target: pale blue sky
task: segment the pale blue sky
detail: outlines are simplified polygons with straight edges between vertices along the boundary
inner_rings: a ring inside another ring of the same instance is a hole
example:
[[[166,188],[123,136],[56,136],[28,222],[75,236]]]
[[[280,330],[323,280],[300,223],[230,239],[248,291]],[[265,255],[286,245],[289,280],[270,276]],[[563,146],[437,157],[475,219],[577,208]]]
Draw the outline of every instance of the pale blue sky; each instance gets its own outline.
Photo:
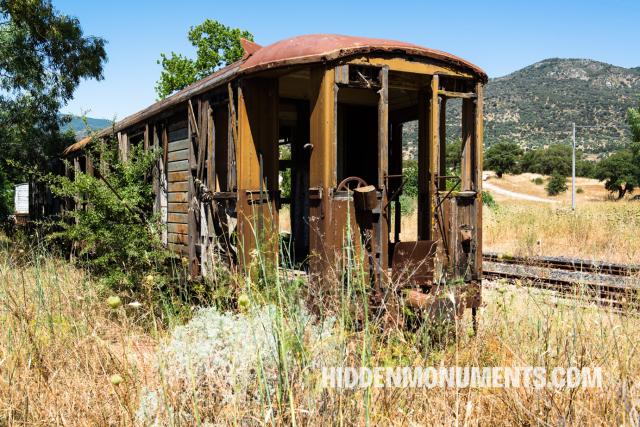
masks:
[[[465,58],[485,69],[490,77],[502,76],[537,61],[551,57],[574,58],[590,58],[626,67],[640,66],[640,0],[596,0],[468,1],[369,1],[365,2],[333,1],[176,1],[101,1],[53,0],[55,7],[61,11],[79,18],[86,34],[104,37],[107,41],[108,60],[104,72],[104,81],[84,81],[64,111],[76,114],[88,111],[87,116],[120,119],[153,103],[156,98],[154,87],[161,68],[156,63],[160,53],[174,51],[190,55],[194,52],[186,38],[188,28],[210,18],[251,31],[258,43],[265,45],[290,36],[313,33],[334,33],[396,39],[446,51]]]

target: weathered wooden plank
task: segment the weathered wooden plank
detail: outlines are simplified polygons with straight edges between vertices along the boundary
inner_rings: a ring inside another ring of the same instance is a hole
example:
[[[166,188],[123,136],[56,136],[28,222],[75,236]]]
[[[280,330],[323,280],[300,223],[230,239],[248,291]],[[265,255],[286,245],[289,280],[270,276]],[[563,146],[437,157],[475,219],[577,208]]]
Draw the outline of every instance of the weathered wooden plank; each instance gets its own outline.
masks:
[[[168,160],[169,162],[173,162],[183,160],[187,160],[189,151],[188,149],[185,149],[177,151],[173,151],[168,154]]]
[[[168,165],[168,171],[170,172],[179,171],[183,171],[188,170],[189,166],[189,161],[187,160],[181,160],[183,161],[169,162]]]
[[[472,92],[458,92],[442,90],[438,90],[438,94],[449,98],[456,98],[471,99],[476,98],[476,94]]]
[[[188,102],[188,112],[189,116],[191,133],[195,135],[196,138],[199,138],[198,123],[195,116],[193,107],[191,99],[189,99]]]
[[[187,220],[187,214],[175,213],[169,213],[168,218],[168,222],[171,223],[182,223],[186,224]]]
[[[168,134],[166,125],[162,125],[161,141],[163,152],[163,170],[166,174],[166,167],[168,160],[168,144],[169,146],[168,138]]]
[[[169,183],[177,182],[188,181],[190,174],[188,171],[179,171],[177,172],[170,172],[168,175],[168,179]]]
[[[187,213],[188,211],[188,203],[168,203],[168,212],[171,213]]]
[[[348,84],[349,82],[349,67],[348,63],[343,65],[339,65],[335,67],[335,83],[338,84]]]
[[[189,209],[187,222],[188,226],[188,236],[187,240],[189,265],[188,270],[191,277],[195,277],[199,275],[200,271],[195,244],[199,239],[197,221],[200,211],[199,209]],[[193,115],[193,111],[191,99],[188,100],[188,109],[193,119],[188,121],[189,156],[187,162],[190,172],[190,176],[188,182],[188,197],[190,201],[196,194],[194,184],[192,167],[195,163],[194,142],[197,142],[197,124]]]
[[[130,149],[130,143],[129,138],[127,133],[123,132],[118,132],[119,150],[120,159],[125,162],[128,161]]]
[[[379,74],[380,78],[381,88],[378,92],[379,93],[378,110],[378,188],[382,189],[386,184],[386,178],[388,175],[388,151],[389,153],[388,144],[389,129],[388,114],[389,109],[388,94],[388,73],[389,69],[386,66],[381,69]]]
[[[168,223],[167,225],[167,229],[169,233],[184,234],[188,234],[188,225],[185,223]]]
[[[150,144],[150,128],[149,123],[146,123],[145,126],[144,130],[143,143],[143,147],[145,151],[149,150]]]
[[[483,249],[482,244],[483,240],[482,231],[483,224],[482,217],[482,193],[483,153],[483,134],[484,130],[483,115],[483,85],[479,81],[476,86],[476,91],[477,97],[474,110],[475,118],[474,139],[476,158],[475,166],[476,170],[476,176],[474,189],[477,193],[476,210],[476,217],[477,221],[476,228],[476,266],[478,279],[482,279],[482,255]]]
[[[217,190],[215,179],[216,175],[215,169],[216,161],[216,155],[215,151],[216,147],[215,134],[216,128],[215,130],[214,116],[212,107],[209,104],[207,111],[208,120],[207,133],[208,137],[207,158],[207,183],[209,191],[213,192]]]
[[[389,172],[389,161],[388,157],[389,151],[389,87],[388,83],[389,69],[387,66],[383,66],[379,73],[379,78],[381,86],[379,91],[378,110],[378,188],[383,189],[386,193],[387,179]],[[389,211],[384,210],[378,220],[379,224],[376,228],[376,242],[375,247],[378,255],[377,266],[377,272],[375,284],[376,290],[380,291],[380,283],[382,279],[382,272],[387,270],[388,262],[388,238],[389,234],[388,225],[388,216]],[[384,193],[382,203],[386,204],[388,195]]]
[[[432,196],[436,194],[437,188],[436,178],[439,173],[439,156],[440,122],[439,118],[440,110],[440,97],[438,96],[439,84],[439,75],[432,75],[431,85],[429,111],[429,138],[430,162],[429,167],[430,183],[429,208],[430,212],[429,233],[428,241],[432,239],[433,234],[435,215],[435,208],[436,198]]]
[[[175,182],[171,182],[170,186],[169,187],[169,192],[187,192],[188,190],[188,181],[179,181]]]
[[[207,155],[208,137],[208,114],[209,104],[208,100],[201,99],[198,104],[198,128],[197,143],[196,176],[200,181],[205,181],[204,173]]]
[[[373,57],[370,56],[366,58],[356,58],[348,62],[354,64],[372,66],[381,66],[388,65],[391,71],[397,71],[418,74],[452,76],[466,78],[475,78],[473,74],[465,71],[461,71],[460,68],[442,64],[428,63],[401,58],[395,58]]]
[[[312,146],[310,164],[310,187],[332,187],[336,186],[336,154],[335,150],[336,104],[336,94],[334,90],[335,80],[335,70],[321,67],[313,67],[311,74],[311,95],[310,142]]]
[[[188,200],[188,194],[185,192],[171,192],[169,193],[168,194],[168,199],[169,203],[174,203],[187,202]]]
[[[189,143],[188,139],[181,139],[169,143],[168,146],[168,151],[170,152],[188,149],[189,145]]]
[[[418,212],[417,240],[430,240],[430,226],[431,220],[430,216],[429,185],[429,164],[430,160],[429,137],[429,96],[426,90],[419,91],[418,106],[418,204],[417,208]]]
[[[437,184],[439,191],[444,191],[446,188],[446,178],[444,177],[446,169],[446,151],[447,147],[446,142],[446,112],[447,98],[442,98],[440,102],[440,109],[439,116],[440,120],[439,125],[439,169],[438,167],[440,177]]]
[[[168,233],[168,242],[171,243],[177,243],[187,245],[188,241],[188,235],[184,234],[170,233]]]
[[[183,140],[187,138],[187,127],[177,129],[173,129],[168,132],[169,142],[175,142],[173,141]]]

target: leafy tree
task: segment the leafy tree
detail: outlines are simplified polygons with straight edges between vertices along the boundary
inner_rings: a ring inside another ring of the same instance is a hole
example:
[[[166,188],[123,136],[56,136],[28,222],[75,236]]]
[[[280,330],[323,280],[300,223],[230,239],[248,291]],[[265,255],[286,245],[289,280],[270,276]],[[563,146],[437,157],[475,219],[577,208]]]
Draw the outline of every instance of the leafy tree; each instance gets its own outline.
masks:
[[[484,164],[485,168],[495,171],[498,177],[501,178],[504,173],[515,172],[522,154],[522,150],[516,143],[504,142],[493,144],[485,153],[485,157]]]
[[[550,175],[557,173],[561,175],[567,176],[571,174],[572,156],[572,149],[569,145],[555,144],[547,148],[531,150],[524,154],[522,158],[521,167],[522,171]]]
[[[241,38],[253,41],[253,35],[248,31],[226,26],[216,20],[206,19],[202,24],[189,28],[188,39],[196,49],[196,59],[194,60],[173,52],[169,56],[161,52],[161,59],[157,61],[162,67],[160,78],[156,85],[156,92],[160,98],[164,98],[172,93],[185,87],[192,83],[213,73],[218,67],[235,62],[241,58],[244,52],[240,43]]]
[[[640,184],[640,156],[636,156],[632,150],[628,149],[626,150],[618,151],[603,159],[598,163],[595,176],[599,181],[605,181],[605,187],[609,192],[618,192],[618,199],[623,198],[626,193],[632,193]]]
[[[632,193],[636,188],[640,186],[640,106],[636,109],[631,108],[628,110],[627,121],[631,129],[632,137],[634,142],[627,148],[614,153],[600,161],[596,168],[595,177],[601,181],[605,181],[605,187],[609,192],[618,192],[618,199],[622,199],[627,193]]]
[[[69,141],[69,136],[59,134],[60,122],[59,110],[72,96],[81,79],[88,78],[102,79],[102,66],[106,58],[105,41],[99,38],[84,35],[78,20],[55,10],[49,0],[0,0],[0,153],[0,172],[3,176],[4,186],[11,187],[14,183],[24,179],[23,172],[13,165],[47,170],[55,166],[53,159]],[[0,195],[0,202],[7,199]]]
[[[547,194],[550,196],[555,196],[567,190],[566,177],[559,173],[555,172],[552,175],[546,187]]]
[[[581,159],[580,160],[576,159],[576,176],[591,178],[595,178],[596,168],[596,162],[591,161],[587,160]]]

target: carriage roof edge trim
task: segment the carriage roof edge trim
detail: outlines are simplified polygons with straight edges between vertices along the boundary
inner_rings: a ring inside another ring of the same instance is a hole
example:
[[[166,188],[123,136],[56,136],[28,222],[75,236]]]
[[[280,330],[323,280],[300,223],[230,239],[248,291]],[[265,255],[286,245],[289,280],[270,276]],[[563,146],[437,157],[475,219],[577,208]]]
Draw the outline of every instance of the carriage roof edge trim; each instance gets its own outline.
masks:
[[[85,147],[93,137],[99,137],[131,127],[191,98],[230,81],[240,75],[246,75],[266,70],[286,67],[294,65],[307,64],[331,61],[360,54],[393,53],[442,61],[455,67],[469,71],[485,84],[488,79],[487,74],[479,67],[459,57],[445,52],[400,41],[330,34],[314,34],[294,37],[282,40],[248,53],[240,60],[226,66],[206,77],[132,115],[123,119],[112,126],[84,138],[69,146],[63,151],[63,155],[69,155]]]

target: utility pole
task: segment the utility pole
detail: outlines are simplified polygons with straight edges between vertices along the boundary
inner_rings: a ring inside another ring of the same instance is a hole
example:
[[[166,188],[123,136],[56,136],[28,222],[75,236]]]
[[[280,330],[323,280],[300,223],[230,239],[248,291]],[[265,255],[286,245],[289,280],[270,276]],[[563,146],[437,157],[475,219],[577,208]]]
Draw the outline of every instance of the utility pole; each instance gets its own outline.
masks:
[[[572,210],[576,211],[576,126],[574,121],[572,124]]]

